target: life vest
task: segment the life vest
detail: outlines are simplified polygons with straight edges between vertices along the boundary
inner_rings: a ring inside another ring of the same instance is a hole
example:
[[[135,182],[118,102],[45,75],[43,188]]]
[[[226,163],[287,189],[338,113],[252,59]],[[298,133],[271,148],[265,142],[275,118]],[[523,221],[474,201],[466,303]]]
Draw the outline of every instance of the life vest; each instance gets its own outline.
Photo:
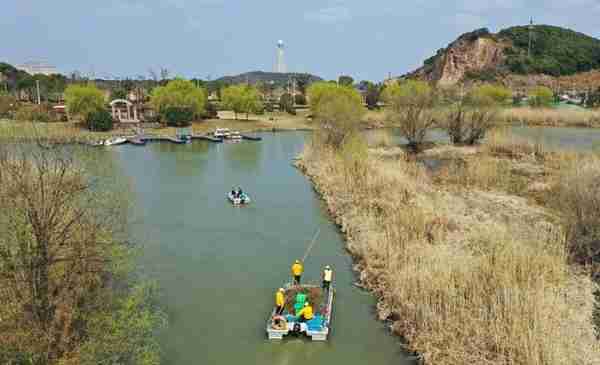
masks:
[[[308,320],[312,319],[314,315],[312,305],[311,307],[310,305],[305,307],[300,311],[299,316],[304,316],[304,318]]]
[[[323,273],[323,280],[327,282],[331,282],[332,280],[332,275],[333,273],[331,269],[325,269]]]
[[[299,263],[295,263],[292,267],[292,274],[295,276],[300,276],[303,272],[303,268],[302,264]]]
[[[276,294],[276,305],[279,306],[283,306],[285,301],[284,296],[282,292],[278,291]]]

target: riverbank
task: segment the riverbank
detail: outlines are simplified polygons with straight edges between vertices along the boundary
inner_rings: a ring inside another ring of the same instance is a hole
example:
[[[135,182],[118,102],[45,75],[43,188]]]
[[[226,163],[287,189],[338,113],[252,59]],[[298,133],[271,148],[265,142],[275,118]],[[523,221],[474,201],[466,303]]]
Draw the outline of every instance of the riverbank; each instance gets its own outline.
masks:
[[[537,176],[548,178],[533,161],[536,157],[535,146],[523,147],[518,156],[530,156],[522,159],[501,149],[507,146],[498,136],[490,146],[475,148],[440,147],[429,151],[425,155],[437,160],[448,159],[434,170],[425,168],[419,161],[408,161],[400,148],[386,147],[340,154],[315,145],[307,146],[297,165],[312,181],[326,203],[330,213],[346,236],[347,248],[354,258],[361,285],[373,292],[378,298],[377,312],[380,319],[390,320],[392,331],[405,339],[409,350],[420,353],[425,363],[436,364],[591,364],[600,362],[599,349],[592,322],[595,287],[588,272],[570,264],[559,214],[536,201],[536,197],[547,197],[552,189],[514,178],[525,171],[532,180]],[[546,166],[559,165],[561,158],[549,158]],[[459,173],[456,166],[468,166]],[[522,169],[513,169],[513,162]]]

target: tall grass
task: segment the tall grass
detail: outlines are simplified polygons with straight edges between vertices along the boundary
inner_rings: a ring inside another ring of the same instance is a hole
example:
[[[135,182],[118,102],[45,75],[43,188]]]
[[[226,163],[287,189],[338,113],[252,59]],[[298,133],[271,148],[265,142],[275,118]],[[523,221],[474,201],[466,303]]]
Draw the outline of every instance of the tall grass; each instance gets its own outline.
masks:
[[[327,202],[331,212],[346,234],[348,248],[357,261],[361,282],[379,297],[378,310],[380,317],[393,319],[393,330],[407,340],[409,349],[418,352],[427,364],[594,364],[600,361],[600,350],[592,328],[593,285],[588,276],[576,274],[568,265],[566,247],[560,231],[540,219],[536,220],[517,210],[508,221],[496,208],[484,209],[485,201],[466,204],[456,196],[433,187],[416,163],[380,160],[371,156],[348,159],[342,153],[312,145],[306,148],[301,164]]]
[[[580,127],[600,127],[600,110],[594,110],[560,109],[538,108],[510,108],[502,112],[500,119],[507,123],[513,124],[517,123],[522,124],[540,126],[557,126]]]

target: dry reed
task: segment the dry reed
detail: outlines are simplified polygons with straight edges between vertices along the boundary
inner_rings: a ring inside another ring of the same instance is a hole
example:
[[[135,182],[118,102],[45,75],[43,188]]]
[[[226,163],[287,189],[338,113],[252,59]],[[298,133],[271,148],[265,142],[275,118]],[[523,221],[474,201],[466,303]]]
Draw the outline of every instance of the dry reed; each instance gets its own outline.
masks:
[[[361,160],[347,158],[333,151],[315,145],[306,147],[300,166],[311,178],[327,203],[330,211],[346,235],[348,249],[356,259],[361,283],[379,296],[378,311],[380,318],[392,318],[394,331],[406,339],[410,350],[420,353],[426,364],[597,364],[600,360],[600,352],[592,324],[593,291],[595,287],[588,276],[577,273],[568,264],[565,244],[561,232],[548,223],[539,211],[528,206],[524,199],[508,199],[501,195],[475,192],[453,193],[433,187],[426,176],[416,164],[403,161],[385,161],[369,156]]]
[[[538,126],[554,126],[577,127],[600,127],[600,111],[596,110],[560,109],[538,108],[528,108],[522,107],[520,108],[513,108],[507,109],[500,115],[500,119],[506,123],[515,124],[522,124]]]

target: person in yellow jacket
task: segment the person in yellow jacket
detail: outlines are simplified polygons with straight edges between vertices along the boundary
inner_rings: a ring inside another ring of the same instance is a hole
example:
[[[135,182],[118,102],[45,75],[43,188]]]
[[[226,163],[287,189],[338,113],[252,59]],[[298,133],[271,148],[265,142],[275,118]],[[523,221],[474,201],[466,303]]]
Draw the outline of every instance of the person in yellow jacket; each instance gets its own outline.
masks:
[[[284,296],[285,290],[281,287],[277,292],[275,297],[276,307],[276,314],[278,315],[282,315],[284,310],[285,301],[285,297]]]
[[[299,322],[305,322],[311,320],[314,316],[313,307],[308,303],[310,302],[305,302],[304,308],[296,315],[299,317]]]
[[[324,267],[322,278],[322,286],[323,290],[325,290],[329,291],[331,284],[332,280],[333,272],[330,266],[328,265]]]
[[[303,267],[302,263],[298,260],[297,259],[293,265],[292,264],[291,270],[294,281],[294,284],[299,285],[301,280],[301,276],[303,272]]]

